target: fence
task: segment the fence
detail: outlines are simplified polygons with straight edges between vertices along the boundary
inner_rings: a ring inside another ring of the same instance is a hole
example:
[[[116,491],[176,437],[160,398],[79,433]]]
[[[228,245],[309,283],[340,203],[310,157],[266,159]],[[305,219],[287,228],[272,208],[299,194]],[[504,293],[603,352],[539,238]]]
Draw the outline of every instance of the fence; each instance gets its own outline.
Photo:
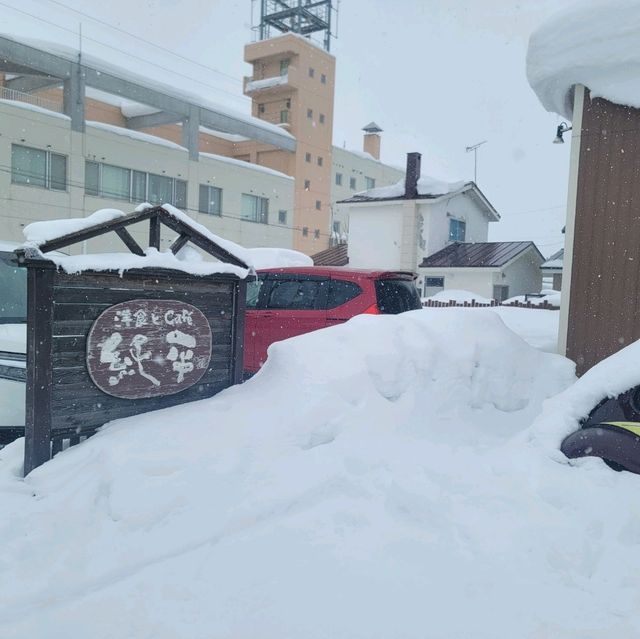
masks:
[[[538,303],[534,303],[530,300],[523,302],[516,301],[505,304],[494,300],[479,302],[474,299],[470,301],[460,302],[455,300],[451,300],[447,302],[443,301],[438,301],[427,299],[422,302],[423,307],[428,308],[461,307],[467,307],[472,308],[504,306],[531,309],[554,310],[559,310],[559,306],[550,304],[545,300]]]
[[[29,104],[52,111],[60,113],[63,111],[62,103],[32,94],[23,92],[5,87],[0,87],[0,99],[21,102]]]

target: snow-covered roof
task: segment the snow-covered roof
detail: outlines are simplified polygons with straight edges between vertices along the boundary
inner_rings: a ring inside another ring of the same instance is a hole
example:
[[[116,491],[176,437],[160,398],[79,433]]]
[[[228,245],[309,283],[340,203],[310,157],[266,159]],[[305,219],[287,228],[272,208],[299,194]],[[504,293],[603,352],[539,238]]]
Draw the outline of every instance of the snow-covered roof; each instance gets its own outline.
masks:
[[[172,97],[185,101],[279,136],[290,139],[294,137],[281,127],[205,97],[198,89],[194,90],[192,84],[186,85],[181,75],[177,72],[175,82],[170,85],[167,81],[167,72],[161,73],[157,68],[145,66],[143,71],[131,70],[131,66],[126,66],[126,55],[118,57],[115,53],[101,54],[101,50],[89,38],[85,44],[83,41],[82,64],[99,72],[109,74]],[[76,47],[60,42],[7,33],[2,33],[1,37],[74,62],[78,61],[78,51]],[[132,115],[139,115],[137,104],[124,99],[125,109],[133,107]],[[144,114],[156,112],[159,110],[142,104]]]
[[[564,249],[561,249],[555,253],[548,258],[541,266],[542,269],[553,269],[562,270],[563,267]]]
[[[102,122],[94,121],[87,121],[86,126],[90,128],[98,129],[126,137],[135,140],[158,145],[186,152],[186,148],[171,141],[163,138],[139,131],[126,128]]]
[[[285,74],[262,79],[249,81],[245,87],[246,91],[249,92],[261,89],[265,89],[283,85],[288,83],[288,74]]]
[[[217,273],[230,273],[244,278],[253,269],[251,252],[235,243],[218,236],[180,210],[168,204],[156,207],[144,202],[128,215],[118,209],[101,209],[84,218],[72,218],[34,222],[23,229],[25,240],[24,247],[29,256],[49,259],[66,272],[75,273],[87,270],[101,271],[110,270],[122,272],[126,270],[153,267],[178,270],[197,275],[207,275]],[[102,229],[104,225],[121,220],[128,225],[143,220],[140,216],[153,208],[149,213],[159,216],[160,221],[171,219],[171,228],[189,234],[189,239],[220,260],[215,262],[203,259],[201,254],[186,247],[174,254],[170,249],[162,252],[153,247],[146,248],[141,255],[130,253],[116,253],[73,255],[63,255],[50,250],[72,245],[91,237],[114,230],[112,226]],[[93,234],[68,238],[71,234],[80,234],[84,231]]]
[[[372,121],[364,127],[363,128],[364,131],[368,133],[378,133],[383,131],[379,125]]]
[[[57,112],[47,108],[17,100],[0,99],[0,104],[36,112],[44,115],[63,119],[69,121],[70,117],[65,114]]]
[[[586,0],[552,16],[531,35],[527,57],[527,76],[531,86],[546,109],[572,120],[573,102],[572,90],[575,84],[582,84],[590,89],[592,97],[602,97],[619,104],[640,108],[640,3],[636,0]]]
[[[292,181],[294,178],[282,172],[260,165],[235,158],[210,153],[200,152],[200,157],[214,160],[237,166],[246,169],[258,171],[264,173],[278,177],[284,178]]]

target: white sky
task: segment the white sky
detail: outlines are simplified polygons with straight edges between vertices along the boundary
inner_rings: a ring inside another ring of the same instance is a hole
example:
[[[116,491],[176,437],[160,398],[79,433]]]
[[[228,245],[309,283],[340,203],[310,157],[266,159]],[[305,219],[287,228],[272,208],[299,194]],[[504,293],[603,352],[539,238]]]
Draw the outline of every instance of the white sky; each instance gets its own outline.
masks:
[[[528,35],[545,17],[575,0],[341,0],[338,39],[331,44],[337,59],[337,75],[334,144],[361,149],[361,127],[373,119],[383,128],[382,160],[403,166],[407,151],[420,151],[423,155],[423,172],[449,179],[473,179],[473,153],[465,154],[465,146],[488,140],[478,153],[478,184],[504,218],[491,226],[490,240],[533,240],[547,256],[562,244],[570,144],[551,145],[559,117],[545,112],[526,82],[525,60]],[[115,62],[197,91],[229,106],[248,112],[248,100],[242,96],[241,78],[251,70],[242,60],[243,45],[251,39],[251,0],[54,0],[0,0],[4,31],[72,44],[82,21],[83,47]],[[136,36],[162,44],[168,51],[163,51],[69,9],[75,9]],[[195,61],[189,63],[171,52]]]

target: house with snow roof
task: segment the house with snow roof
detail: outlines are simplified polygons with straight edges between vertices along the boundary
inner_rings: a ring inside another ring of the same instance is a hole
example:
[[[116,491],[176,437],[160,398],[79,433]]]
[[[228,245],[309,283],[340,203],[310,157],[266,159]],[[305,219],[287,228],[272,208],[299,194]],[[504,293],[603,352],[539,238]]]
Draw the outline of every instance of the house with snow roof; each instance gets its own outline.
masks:
[[[476,294],[481,298],[489,298],[502,302],[512,297],[541,291],[542,279],[541,265],[545,259],[534,243],[529,241],[513,241],[511,242],[483,242],[471,243],[455,242],[423,259],[419,266],[419,272],[424,281],[423,294],[427,297],[447,289],[468,291]]]
[[[637,0],[611,0],[607,2],[590,0],[565,10],[546,21],[530,38],[527,60],[528,81],[544,107],[566,119],[558,128],[557,142],[562,142],[564,133],[572,130],[563,268],[563,303],[561,307],[558,351],[576,362],[579,374],[640,337],[640,228],[638,213],[640,206],[640,11]]]
[[[552,280],[552,287],[554,290],[561,291],[562,287],[563,262],[564,258],[564,248],[553,254],[540,266],[543,278],[547,278]]]
[[[348,259],[350,267],[400,269],[420,272],[420,265],[424,258],[455,242],[487,242],[489,223],[497,222],[501,218],[493,206],[474,182],[447,183],[421,175],[421,153],[408,153],[405,179],[391,186],[369,189],[339,202],[345,209],[349,219]],[[423,291],[427,283],[421,273],[417,283]]]

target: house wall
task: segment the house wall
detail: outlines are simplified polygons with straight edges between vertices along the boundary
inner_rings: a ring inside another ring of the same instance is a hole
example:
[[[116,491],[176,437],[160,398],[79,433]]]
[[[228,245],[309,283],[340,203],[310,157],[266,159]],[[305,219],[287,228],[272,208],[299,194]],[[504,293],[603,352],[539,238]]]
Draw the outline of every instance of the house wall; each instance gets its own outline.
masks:
[[[404,179],[404,170],[384,164],[363,152],[349,150],[334,146],[333,148],[331,196],[332,206],[332,230],[334,230],[333,223],[337,223],[335,229],[338,234],[349,233],[349,205],[337,204],[341,200],[347,199],[357,192],[366,190],[366,177],[374,179],[376,187],[387,186],[394,184]],[[340,174],[343,182],[338,186],[336,174]],[[351,189],[350,182],[351,177],[355,179],[355,186]]]
[[[509,287],[509,297],[531,293],[539,293],[542,287],[542,274],[540,266],[543,261],[540,255],[532,248],[519,255],[515,260],[503,268],[500,282],[494,280],[494,283]]]
[[[352,208],[350,214],[350,230],[348,250],[349,266],[355,268],[372,268],[416,270],[415,253],[415,204],[411,201],[407,202],[381,203],[362,204]]]
[[[493,298],[493,287],[496,282],[501,283],[501,274],[493,269],[486,268],[480,269],[455,268],[445,269],[426,269],[422,268],[418,269],[420,285],[419,289],[423,295],[428,296],[438,291],[425,290],[424,285],[424,279],[427,277],[444,277],[444,290],[463,290],[475,293],[479,296],[485,298]]]
[[[449,236],[449,224],[451,219],[463,220],[466,224],[465,242],[486,242],[488,238],[489,221],[486,215],[479,207],[475,199],[468,191],[445,199],[440,199],[432,203],[421,201],[419,205],[419,213],[424,216],[424,222],[420,248],[423,252],[419,258],[426,257],[444,248],[450,243]]]
[[[131,138],[127,129],[121,129],[119,133],[87,125],[85,134],[71,131],[69,118],[57,114],[30,109],[5,102],[0,105],[0,164],[8,168],[0,172],[0,222],[3,228],[2,239],[19,242],[23,240],[23,227],[33,221],[85,216],[98,209],[114,208],[129,212],[139,203],[86,195],[84,188],[86,159],[187,180],[187,211],[190,216],[214,232],[246,246],[266,246],[292,248],[293,232],[290,219],[293,208],[293,179],[268,173],[263,169],[202,157],[199,162],[190,161],[186,150],[169,146],[160,139],[155,143]],[[11,183],[11,147],[12,143],[29,146],[67,155],[67,191],[58,191]],[[255,194],[269,199],[269,225],[241,220],[241,193]],[[198,213],[200,184],[208,184],[222,188],[222,216]],[[122,250],[123,244],[115,236],[103,238],[85,247],[90,250]],[[134,236],[145,245],[148,239],[146,230],[132,229]],[[278,224],[278,210],[286,210],[289,218],[286,225]],[[170,233],[161,239],[166,247],[174,234]]]
[[[640,110],[615,104],[600,98],[591,99],[586,92],[579,134],[582,140],[580,148],[575,219],[573,228],[571,264],[571,290],[568,313],[567,355],[576,362],[579,374],[640,337],[640,228],[638,211],[640,207]]]

